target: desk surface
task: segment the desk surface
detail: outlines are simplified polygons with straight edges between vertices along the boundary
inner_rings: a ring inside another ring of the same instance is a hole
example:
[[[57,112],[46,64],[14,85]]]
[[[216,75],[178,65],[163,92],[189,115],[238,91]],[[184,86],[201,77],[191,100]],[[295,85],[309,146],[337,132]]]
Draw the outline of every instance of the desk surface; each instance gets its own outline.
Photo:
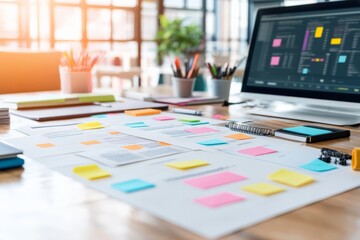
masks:
[[[87,188],[79,183],[48,169],[36,162],[30,160],[25,163],[24,169],[9,170],[0,172],[0,210],[1,214],[0,223],[1,239],[54,239],[187,239],[200,239],[199,237],[180,228],[94,190]],[[339,195],[274,218],[233,234],[223,239],[318,239],[321,233],[321,239],[360,239],[360,189],[358,188]],[[330,147],[341,151],[350,152],[352,148],[360,145],[360,128],[354,127],[348,127],[353,131],[350,139],[333,140],[309,145],[316,147]],[[233,105],[227,108],[216,105],[195,106],[209,116],[216,113],[230,116],[233,118],[244,117],[244,111],[241,106]],[[302,123],[298,121],[275,119],[247,115],[246,118],[251,118],[274,127],[283,127]],[[29,124],[29,120],[12,117],[11,126],[0,126],[0,137],[15,136],[19,133],[11,129],[25,124]]]

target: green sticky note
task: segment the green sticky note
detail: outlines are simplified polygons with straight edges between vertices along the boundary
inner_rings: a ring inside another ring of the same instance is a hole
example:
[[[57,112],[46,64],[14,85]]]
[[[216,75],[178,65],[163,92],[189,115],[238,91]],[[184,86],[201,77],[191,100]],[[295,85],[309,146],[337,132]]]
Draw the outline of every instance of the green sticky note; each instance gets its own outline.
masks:
[[[303,134],[309,136],[314,136],[329,133],[331,133],[331,131],[329,130],[315,128],[311,127],[303,126],[298,126],[296,127],[285,128],[282,130],[284,130],[296,133]]]
[[[79,101],[82,102],[113,102],[115,101],[115,97],[112,95],[79,95]]]
[[[198,119],[179,119],[179,121],[184,122],[190,122],[195,123],[196,122],[200,122],[200,120]]]
[[[299,166],[305,169],[317,172],[323,172],[333,170],[337,168],[337,167],[334,166],[325,162],[320,160],[321,159],[316,159],[306,164]]]

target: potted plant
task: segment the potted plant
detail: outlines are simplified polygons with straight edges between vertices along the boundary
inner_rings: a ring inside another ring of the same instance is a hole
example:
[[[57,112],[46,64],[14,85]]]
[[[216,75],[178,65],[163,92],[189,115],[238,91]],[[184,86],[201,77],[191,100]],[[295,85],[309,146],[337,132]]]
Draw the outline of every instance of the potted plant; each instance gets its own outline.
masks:
[[[196,52],[202,51],[201,47],[203,40],[203,34],[202,30],[199,26],[194,24],[186,25],[184,22],[185,19],[179,19],[169,20],[166,16],[162,15],[159,17],[160,23],[160,27],[156,35],[156,40],[158,44],[158,56],[160,60],[165,56],[172,55],[185,55]]]

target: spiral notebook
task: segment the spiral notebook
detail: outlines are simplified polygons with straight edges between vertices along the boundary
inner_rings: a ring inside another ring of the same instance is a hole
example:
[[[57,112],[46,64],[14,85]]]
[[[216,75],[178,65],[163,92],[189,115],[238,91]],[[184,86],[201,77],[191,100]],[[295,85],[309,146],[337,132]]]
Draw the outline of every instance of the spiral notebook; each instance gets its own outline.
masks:
[[[259,127],[257,123],[255,126],[254,122],[250,121],[243,122],[231,121],[230,121],[225,124],[226,128],[227,127],[231,130],[245,133],[250,134],[262,136],[274,136],[275,130],[271,128],[260,126]]]

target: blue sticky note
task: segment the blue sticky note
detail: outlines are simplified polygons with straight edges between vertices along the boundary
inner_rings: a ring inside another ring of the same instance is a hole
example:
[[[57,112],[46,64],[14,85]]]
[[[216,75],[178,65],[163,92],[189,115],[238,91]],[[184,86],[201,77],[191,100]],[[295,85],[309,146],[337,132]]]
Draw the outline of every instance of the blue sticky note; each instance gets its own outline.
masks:
[[[183,124],[193,126],[198,125],[209,124],[209,122],[186,122]]]
[[[131,123],[126,123],[125,125],[132,128],[135,128],[148,127],[149,125],[143,122],[135,122]]]
[[[316,159],[306,164],[299,166],[302,168],[313,171],[318,172],[323,172],[332,170],[338,168],[334,166],[318,159]]]
[[[341,55],[340,57],[339,55],[338,62],[339,63],[345,63],[347,58],[347,56],[345,55]]]
[[[303,68],[302,74],[303,73],[304,74],[308,74],[308,68]]]
[[[282,130],[284,130],[296,133],[303,134],[309,136],[314,136],[329,133],[331,133],[331,131],[329,130],[315,128],[311,127],[302,126],[298,126],[296,127],[285,128]]]
[[[151,183],[144,181],[140,179],[132,179],[132,180],[116,183],[112,185],[112,187],[118,190],[126,193],[130,193],[155,187],[155,185]]]
[[[216,139],[210,139],[212,140],[207,140],[199,142],[196,143],[207,146],[219,145],[223,144],[227,144],[228,142],[222,140]]]
[[[99,114],[97,115],[93,115],[90,117],[95,118],[105,118],[108,116],[105,114]]]

